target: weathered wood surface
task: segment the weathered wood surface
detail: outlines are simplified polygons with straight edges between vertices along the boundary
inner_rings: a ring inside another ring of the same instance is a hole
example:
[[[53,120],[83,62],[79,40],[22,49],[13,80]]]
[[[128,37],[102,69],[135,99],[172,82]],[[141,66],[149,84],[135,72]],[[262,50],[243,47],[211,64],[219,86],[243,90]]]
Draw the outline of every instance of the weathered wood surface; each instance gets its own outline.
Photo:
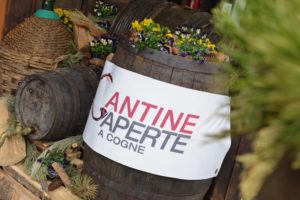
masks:
[[[31,16],[37,9],[41,8],[42,0],[1,0],[0,7],[0,40],[1,40],[3,36],[16,26],[16,25],[20,23],[26,18]],[[94,1],[90,0],[56,0],[55,8],[56,7],[60,7],[68,9],[82,9],[82,7],[84,3],[84,1],[86,2],[90,1],[91,5],[92,5]]]
[[[3,200],[38,200],[41,198],[39,198],[26,189],[19,183],[11,177],[1,170],[0,171],[0,186],[1,184],[0,191],[0,199]]]
[[[266,180],[261,190],[258,194],[258,196],[254,199],[259,200],[281,200],[285,199],[290,200],[298,200],[300,196],[300,192],[299,188],[300,182],[300,170],[294,170],[290,169],[291,163],[288,156],[285,156],[283,160],[279,164],[275,170]],[[240,178],[243,168],[242,164],[239,162],[235,162],[230,181],[228,187],[225,200],[240,200],[241,198],[239,190]],[[242,136],[238,151],[238,155],[242,155],[246,153],[251,153],[251,141]]]
[[[208,62],[201,64],[198,62],[177,56],[172,55],[150,49],[146,49],[138,53],[128,45],[126,41],[121,41],[121,43],[118,47],[117,51],[114,56],[113,61],[116,64],[124,68],[152,78],[180,86],[197,90],[226,95],[228,94],[228,77],[221,65]]]
[[[238,153],[241,137],[239,136],[235,136],[237,137],[232,138],[232,143],[230,149],[225,158],[220,171],[218,175],[215,179],[213,184],[205,198],[205,200],[223,200],[226,198],[227,192],[229,187],[231,187],[230,182],[231,179],[234,174],[233,175],[233,170],[236,164],[236,156]],[[235,199],[230,199],[233,200]]]
[[[110,32],[119,35],[125,33],[129,31],[131,27],[131,23],[135,20],[139,20],[140,21],[146,18],[152,18],[156,22],[173,30],[178,26],[186,25],[192,27],[201,28],[202,32],[207,34],[212,41],[216,42],[220,40],[220,36],[214,32],[213,26],[211,22],[212,16],[211,14],[203,12],[197,12],[190,9],[186,9],[181,6],[174,3],[169,2],[165,0],[133,0],[118,14],[112,25]]]
[[[98,78],[92,70],[86,67],[79,68],[62,68],[54,72],[32,75],[26,78],[22,83],[18,89],[16,97],[16,113],[17,117],[25,126],[33,128],[34,132],[28,136],[34,140],[54,140],[63,138],[80,133],[83,129],[88,116],[89,110],[96,92],[98,82]]]
[[[197,181],[188,181],[163,177],[136,170],[117,163],[95,152],[86,145],[84,153],[85,171],[97,179],[100,187],[99,199],[115,200],[119,199],[130,200],[198,200],[202,199],[211,185],[212,179]],[[199,62],[193,61],[183,58],[148,49],[138,53],[125,42],[121,42],[112,60],[112,62],[121,67],[134,72],[162,81],[176,85],[197,90],[226,95],[228,90],[227,83],[227,75],[221,66],[211,63],[200,64]],[[234,155],[237,146],[233,145],[233,152],[229,156],[226,168],[232,168]],[[229,179],[226,173],[224,178]]]
[[[0,40],[2,40],[3,39],[5,26],[6,16],[7,8],[8,0],[1,0],[0,9]]]
[[[83,2],[85,0],[56,0],[55,7],[60,7],[66,9],[76,9],[80,10]],[[36,3],[35,4],[34,8],[37,9],[41,8],[42,6],[42,2],[44,1],[38,0],[32,0]]]
[[[18,165],[6,167],[4,169],[5,173],[9,175],[14,179],[16,180],[22,185],[34,194],[39,199],[44,197],[47,200],[79,200],[80,198],[71,193],[72,192],[64,187],[61,187],[56,190],[49,192],[48,193],[42,190],[41,184],[37,182],[32,180],[25,172],[24,173],[25,169],[21,164]]]
[[[94,177],[99,185],[99,190],[100,190],[96,199],[115,200],[157,200],[198,200],[202,199],[209,187],[212,179],[210,179],[199,181],[190,181],[167,178],[136,170],[117,163],[95,152],[86,145],[84,159],[85,164],[84,168],[86,172]]]

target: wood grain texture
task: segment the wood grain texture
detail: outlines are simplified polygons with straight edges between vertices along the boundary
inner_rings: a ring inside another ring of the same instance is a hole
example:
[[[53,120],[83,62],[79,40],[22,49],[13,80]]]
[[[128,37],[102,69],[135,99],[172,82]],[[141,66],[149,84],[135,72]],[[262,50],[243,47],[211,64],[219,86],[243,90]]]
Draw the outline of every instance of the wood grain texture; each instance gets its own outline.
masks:
[[[7,8],[8,0],[1,0],[0,7],[0,40],[2,40],[4,35],[5,25],[6,18]]]
[[[12,0],[9,0],[8,3],[7,8],[7,12],[5,26],[5,30],[4,32],[5,34],[12,29],[26,18],[32,15],[32,9],[34,1],[30,0],[20,0],[16,1]]]
[[[47,193],[42,190],[41,185],[41,184],[37,182],[32,180],[25,172],[25,168],[21,165],[20,164],[18,165],[6,167],[4,169],[5,173],[12,177],[12,178],[16,180],[21,184],[27,189],[33,193],[36,197],[41,197],[37,199],[39,199],[43,197],[43,195],[46,200],[74,200],[79,200],[80,198],[71,193],[72,192],[64,187],[61,187],[56,190]]]
[[[26,189],[19,183],[11,177],[1,170],[0,171],[0,186],[1,184],[0,191],[0,199],[9,200],[38,200],[41,198],[39,198],[34,195],[29,191]]]
[[[22,83],[17,91],[16,100],[16,114],[18,119],[25,125],[34,129],[34,132],[29,137],[34,140],[51,140],[62,139],[69,136],[78,134],[79,132],[83,131],[89,112],[98,83],[98,78],[92,70],[84,66],[77,68],[65,68],[59,69],[54,72],[50,72],[28,76]]]
[[[240,200],[241,198],[239,192],[239,190],[240,176],[243,169],[241,162],[235,161],[232,171],[229,183],[226,194],[225,200]],[[237,155],[236,156],[251,152],[251,144],[250,140],[245,137],[241,137],[240,142],[238,149]]]
[[[80,10],[83,2],[83,0],[56,0],[55,5],[55,7],[60,7],[66,9],[76,9]],[[36,2],[34,6],[34,10],[39,9],[42,7],[42,1],[40,0],[32,0]]]
[[[164,26],[168,27],[172,30],[176,30],[176,27],[185,25],[188,26],[201,29],[202,33],[204,33],[210,38],[212,42],[216,43],[221,39],[219,35],[214,31],[214,28],[211,22],[212,15],[206,12],[197,12],[191,9],[186,9],[181,6],[165,0],[133,0],[118,14],[111,27],[110,32],[119,35],[126,33],[130,30],[131,24],[135,19],[140,21],[146,18],[152,18],[156,22]]]
[[[204,196],[211,185],[212,179],[197,181],[190,181],[168,178],[155,175],[133,169],[117,163],[95,152],[86,145],[84,153],[84,170],[89,174],[95,178],[100,186],[100,191],[98,195],[98,199],[117,200],[121,199],[128,200],[201,200]],[[227,94],[228,89],[223,79],[219,79],[219,75],[226,76],[226,72],[219,65],[212,63],[201,64],[198,62],[160,52],[155,50],[147,49],[141,52],[137,52],[123,41],[121,41],[118,47],[112,62],[121,67],[139,74],[169,83],[188,88],[193,88],[198,90],[220,94]],[[232,158],[233,152],[228,159],[229,165],[232,166]],[[228,169],[231,167],[224,167]]]
[[[237,155],[241,139],[239,135],[236,137],[232,138],[232,143],[230,149],[225,158],[219,173],[217,177],[214,181],[214,183],[210,189],[210,190],[206,196],[205,200],[223,200],[226,198],[227,192],[229,187],[231,187],[230,183],[231,177],[232,179],[233,170],[235,166],[236,160],[236,155]]]

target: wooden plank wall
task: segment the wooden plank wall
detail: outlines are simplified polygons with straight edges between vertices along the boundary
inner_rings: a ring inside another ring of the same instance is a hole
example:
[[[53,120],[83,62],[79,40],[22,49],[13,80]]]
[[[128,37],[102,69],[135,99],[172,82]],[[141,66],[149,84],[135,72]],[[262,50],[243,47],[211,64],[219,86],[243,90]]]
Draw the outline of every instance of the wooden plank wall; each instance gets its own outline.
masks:
[[[0,41],[6,33],[20,23],[26,18],[31,16],[35,11],[37,9],[41,7],[42,0],[1,0],[0,7]],[[56,2],[56,7],[61,7],[69,9],[71,9],[75,8],[80,10],[84,4],[84,0],[58,0]],[[94,2],[94,0],[85,0],[87,2]]]
[[[2,40],[4,33],[5,24],[6,14],[8,0],[1,0],[2,3],[0,5],[0,40]]]

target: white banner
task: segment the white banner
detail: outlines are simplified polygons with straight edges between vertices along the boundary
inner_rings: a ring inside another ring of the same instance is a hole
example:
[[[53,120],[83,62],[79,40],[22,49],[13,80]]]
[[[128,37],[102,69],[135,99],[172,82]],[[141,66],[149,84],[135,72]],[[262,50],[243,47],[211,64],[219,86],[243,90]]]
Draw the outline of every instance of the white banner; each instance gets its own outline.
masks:
[[[225,130],[230,130],[229,114],[230,116],[230,97],[180,87],[137,74],[119,67],[107,60],[84,133],[84,141],[96,152],[114,161],[135,169],[162,176],[188,180],[198,180],[211,178],[217,176],[224,158],[231,144],[230,137],[217,140],[211,137]]]

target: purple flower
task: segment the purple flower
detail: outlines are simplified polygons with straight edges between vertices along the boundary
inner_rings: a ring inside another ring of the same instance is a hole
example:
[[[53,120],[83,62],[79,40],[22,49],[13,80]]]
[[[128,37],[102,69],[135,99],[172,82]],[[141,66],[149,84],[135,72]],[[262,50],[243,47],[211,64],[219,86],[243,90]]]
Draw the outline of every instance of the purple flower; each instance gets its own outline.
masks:
[[[183,57],[189,56],[188,55],[188,53],[187,52],[183,52],[179,55]]]

